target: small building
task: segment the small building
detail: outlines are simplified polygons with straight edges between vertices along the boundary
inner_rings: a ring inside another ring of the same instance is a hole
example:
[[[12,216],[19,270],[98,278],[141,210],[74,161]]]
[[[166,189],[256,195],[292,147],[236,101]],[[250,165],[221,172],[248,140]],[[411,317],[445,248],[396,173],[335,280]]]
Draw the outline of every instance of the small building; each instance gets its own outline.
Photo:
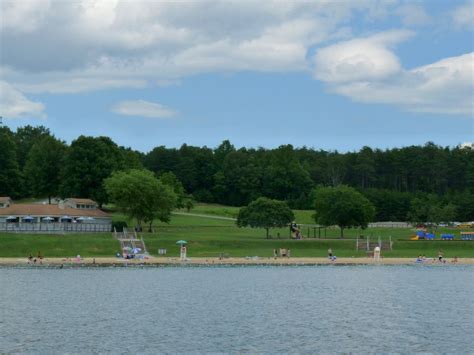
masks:
[[[73,198],[69,198],[64,201],[65,205],[72,208],[79,209],[96,209],[98,208],[98,204],[94,201],[90,199]]]
[[[0,197],[0,216],[0,231],[33,232],[110,232],[112,223],[111,215],[98,208],[98,204],[94,201],[89,199],[81,199],[71,198],[57,204],[15,204],[9,197]]]

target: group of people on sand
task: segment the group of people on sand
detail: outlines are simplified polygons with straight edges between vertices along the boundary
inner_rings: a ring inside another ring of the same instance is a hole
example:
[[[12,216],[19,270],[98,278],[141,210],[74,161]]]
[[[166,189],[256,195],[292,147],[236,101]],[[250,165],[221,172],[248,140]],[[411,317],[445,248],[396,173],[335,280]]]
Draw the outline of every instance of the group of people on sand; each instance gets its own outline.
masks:
[[[329,248],[328,251],[328,257],[330,261],[335,262],[337,258],[333,253],[332,248]]]
[[[37,257],[33,257],[31,253],[30,254],[28,257],[28,264],[32,264],[30,263],[36,264],[38,261],[40,265],[41,264],[42,264],[43,257],[40,251],[38,251]]]
[[[438,252],[438,256],[437,258],[433,258],[431,259],[431,263],[437,263],[435,262],[442,263],[446,263],[446,259],[444,257],[444,252],[440,249]],[[417,258],[416,261],[418,263],[422,263],[427,261],[428,260],[425,256],[420,254]],[[456,256],[454,256],[453,260],[450,262],[455,263],[459,262],[458,261],[458,257]]]

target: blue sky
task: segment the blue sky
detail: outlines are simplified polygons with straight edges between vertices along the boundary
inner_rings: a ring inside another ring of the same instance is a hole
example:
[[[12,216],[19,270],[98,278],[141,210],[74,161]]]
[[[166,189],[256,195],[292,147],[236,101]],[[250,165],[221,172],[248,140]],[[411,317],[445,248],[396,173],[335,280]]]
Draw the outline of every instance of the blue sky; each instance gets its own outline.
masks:
[[[58,137],[69,142],[79,135],[109,136],[119,144],[146,152],[158,145],[177,147],[184,143],[214,147],[226,138],[239,147],[274,147],[284,144],[345,151],[357,150],[365,145],[382,148],[420,144],[431,141],[441,145],[452,145],[474,140],[474,68],[473,45],[474,1],[405,1],[267,2],[230,2],[206,1],[180,3],[101,1],[84,0],[75,2],[41,1],[2,1],[0,84],[0,114],[11,129],[27,124],[47,126]]]

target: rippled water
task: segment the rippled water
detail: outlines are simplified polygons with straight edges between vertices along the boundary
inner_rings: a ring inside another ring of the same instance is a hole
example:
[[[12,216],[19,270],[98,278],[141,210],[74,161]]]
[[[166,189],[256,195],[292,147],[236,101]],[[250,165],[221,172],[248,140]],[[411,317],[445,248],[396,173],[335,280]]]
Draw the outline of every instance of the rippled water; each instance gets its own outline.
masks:
[[[238,353],[311,353],[319,352],[372,353],[472,353],[474,321],[474,268],[465,266],[331,266],[297,267],[246,267],[133,268],[49,269],[0,269],[0,353],[207,353],[211,352]]]

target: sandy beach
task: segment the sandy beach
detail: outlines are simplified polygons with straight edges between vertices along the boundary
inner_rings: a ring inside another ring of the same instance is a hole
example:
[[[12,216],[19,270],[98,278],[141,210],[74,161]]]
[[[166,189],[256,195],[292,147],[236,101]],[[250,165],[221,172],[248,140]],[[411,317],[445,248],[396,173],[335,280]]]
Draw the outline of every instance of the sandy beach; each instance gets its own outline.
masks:
[[[95,258],[82,258],[78,260],[75,258],[44,258],[41,263],[38,261],[29,263],[27,258],[0,258],[0,266],[56,266],[113,266],[154,265],[158,266],[173,265],[275,265],[279,266],[290,265],[394,265],[412,265],[416,264],[437,265],[451,265],[455,264],[466,265],[474,265],[474,258],[459,258],[454,264],[453,259],[446,259],[445,264],[430,258],[422,262],[416,262],[416,258],[381,258],[379,262],[371,258],[339,258],[335,261],[331,261],[327,258],[312,258],[308,257],[296,258],[268,258],[254,257],[226,258],[222,259],[216,258],[189,258],[183,261],[178,258],[164,257],[151,257],[143,259],[125,259],[110,257],[99,257]]]

